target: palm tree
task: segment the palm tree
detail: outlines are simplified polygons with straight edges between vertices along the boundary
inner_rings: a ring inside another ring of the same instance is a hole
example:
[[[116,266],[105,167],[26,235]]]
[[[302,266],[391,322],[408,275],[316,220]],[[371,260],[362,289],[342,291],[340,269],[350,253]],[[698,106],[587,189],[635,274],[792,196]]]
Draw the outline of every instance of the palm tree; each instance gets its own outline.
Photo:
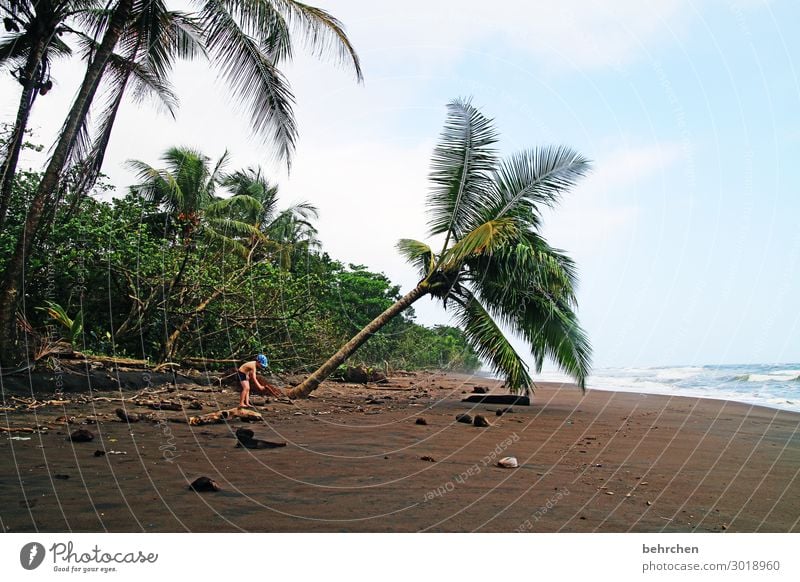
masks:
[[[287,270],[291,267],[293,254],[318,245],[317,231],[312,221],[318,219],[318,208],[307,202],[300,202],[282,210],[278,209],[278,187],[267,179],[261,168],[251,167],[243,170],[239,170],[224,177],[221,184],[233,195],[228,200],[225,212],[233,212],[243,221],[253,225],[266,237],[266,244],[272,254],[277,256],[281,267]],[[261,204],[257,207],[246,207],[237,202],[243,194],[248,197],[241,200],[255,199]]]
[[[270,184],[259,169],[248,169],[226,174],[225,169],[229,159],[227,152],[213,165],[207,156],[190,148],[173,147],[161,157],[165,167],[157,169],[141,161],[131,160],[127,164],[137,174],[140,183],[131,187],[132,191],[150,202],[158,204],[164,210],[165,237],[170,243],[182,246],[182,257],[176,274],[165,287],[162,303],[170,310],[174,292],[181,284],[188,265],[201,238],[210,248],[218,250],[223,254],[232,251],[244,259],[244,264],[229,274],[226,283],[218,286],[194,306],[167,335],[161,357],[168,360],[175,354],[179,337],[211,303],[246,276],[254,261],[263,260],[263,252],[255,252],[260,248],[265,248],[269,256],[286,253],[293,248],[289,241],[270,238],[284,231],[285,222],[303,223],[302,233],[317,232],[308,220],[316,217],[316,208],[307,204],[295,205],[283,210],[277,208],[277,187]],[[221,189],[227,189],[230,195],[222,198],[216,193]],[[302,236],[298,234],[294,244],[300,244]]]
[[[53,59],[71,55],[71,50],[59,37],[66,32],[75,32],[66,22],[97,4],[97,0],[0,0],[0,5],[7,35],[0,43],[0,65],[9,69],[22,87],[17,113],[11,137],[7,145],[0,173],[0,229],[4,224],[8,209],[13,181],[29,118],[37,96],[46,94],[52,87],[51,72]]]
[[[196,15],[202,34],[202,41],[213,65],[225,80],[235,100],[245,104],[250,111],[253,131],[273,141],[280,157],[289,164],[298,133],[292,112],[293,96],[278,66],[293,55],[293,38],[297,32],[317,57],[333,53],[340,64],[353,66],[358,80],[362,79],[359,60],[339,21],[325,11],[291,0],[255,0],[243,4],[237,0],[196,0],[199,10]],[[13,351],[14,314],[21,277],[48,202],[56,190],[71,159],[103,76],[119,42],[125,43],[138,15],[152,7],[153,0],[112,0],[99,29],[103,37],[92,51],[85,75],[30,205],[15,249],[8,261],[0,288],[0,360],[9,360]]]
[[[402,255],[419,269],[421,280],[414,288],[375,319],[299,385],[287,392],[291,398],[306,397],[380,328],[423,296],[435,297],[454,314],[472,348],[504,378],[509,389],[516,392],[532,390],[533,384],[528,367],[504,334],[504,328],[524,339],[530,347],[538,372],[547,356],[584,388],[590,365],[590,345],[576,318],[576,273],[574,263],[562,252],[550,247],[539,233],[542,206],[551,206],[589,170],[588,160],[566,147],[548,147],[522,151],[501,162],[494,149],[497,138],[492,123],[467,101],[451,101],[446,123],[433,157],[430,178],[433,184],[428,199],[430,235],[445,238],[438,254],[423,242],[403,238],[397,245]]]

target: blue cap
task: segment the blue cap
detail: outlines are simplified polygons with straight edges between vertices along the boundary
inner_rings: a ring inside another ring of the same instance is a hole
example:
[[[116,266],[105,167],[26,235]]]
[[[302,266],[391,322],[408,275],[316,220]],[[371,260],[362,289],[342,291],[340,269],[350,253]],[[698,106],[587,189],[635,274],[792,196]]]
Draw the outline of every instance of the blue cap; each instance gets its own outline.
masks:
[[[257,361],[263,368],[267,368],[268,366],[268,360],[266,356],[262,354],[260,354],[256,357]]]

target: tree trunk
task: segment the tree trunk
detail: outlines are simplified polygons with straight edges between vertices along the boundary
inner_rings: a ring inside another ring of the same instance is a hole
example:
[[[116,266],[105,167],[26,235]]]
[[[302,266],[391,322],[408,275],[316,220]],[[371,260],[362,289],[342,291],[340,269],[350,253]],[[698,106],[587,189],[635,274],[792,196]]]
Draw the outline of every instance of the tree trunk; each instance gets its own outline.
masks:
[[[12,187],[20,152],[24,141],[24,136],[32,106],[38,93],[37,80],[42,58],[45,51],[48,35],[41,33],[38,38],[36,46],[31,48],[21,79],[23,83],[23,89],[20,101],[11,139],[8,145],[7,152],[2,168],[2,180],[0,184],[0,230],[4,227],[11,195]]]
[[[45,206],[47,199],[56,189],[79,130],[85,119],[98,88],[107,62],[123,31],[132,9],[133,0],[119,0],[102,41],[88,67],[83,81],[35,195],[30,205],[24,227],[14,252],[7,264],[0,292],[0,358],[7,363],[14,359],[16,350],[13,345],[13,338],[15,330],[15,309],[20,283]]]
[[[310,375],[299,385],[287,391],[287,395],[291,398],[305,398],[313,391],[360,347],[364,343],[373,335],[391,320],[421,297],[428,293],[428,288],[425,283],[421,283],[415,288],[377,317],[348,342],[318,369]]]

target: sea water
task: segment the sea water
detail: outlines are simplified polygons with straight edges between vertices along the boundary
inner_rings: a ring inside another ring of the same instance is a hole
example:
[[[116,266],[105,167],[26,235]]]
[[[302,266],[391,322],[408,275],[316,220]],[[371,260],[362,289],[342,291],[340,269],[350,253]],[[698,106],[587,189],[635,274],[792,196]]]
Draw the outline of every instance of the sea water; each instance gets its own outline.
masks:
[[[628,392],[709,398],[727,400],[800,412],[800,364],[749,364],[745,365],[713,365],[691,366],[602,368],[594,370],[587,382],[588,389],[612,390]],[[570,381],[564,374],[544,373],[535,377],[533,381]]]

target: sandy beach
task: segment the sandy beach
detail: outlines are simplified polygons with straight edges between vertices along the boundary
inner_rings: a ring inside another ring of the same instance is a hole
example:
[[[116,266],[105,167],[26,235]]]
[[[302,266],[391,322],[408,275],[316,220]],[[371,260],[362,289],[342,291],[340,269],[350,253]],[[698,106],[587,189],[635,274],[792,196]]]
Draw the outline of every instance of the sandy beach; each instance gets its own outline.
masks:
[[[234,388],[183,379],[176,385],[156,383],[145,392],[134,382],[122,381],[122,390],[96,384],[93,392],[67,391],[61,402],[40,405],[54,394],[50,383],[36,377],[15,382],[4,379],[0,442],[0,527],[7,532],[244,532],[800,532],[800,414],[722,401],[590,390],[585,394],[568,384],[539,384],[530,407],[464,403],[477,387],[501,394],[501,384],[481,377],[438,373],[418,373],[389,378],[385,385],[361,385],[327,382],[307,400],[279,401],[253,396],[261,420],[190,426],[186,418],[236,406],[238,394]],[[256,439],[287,445],[276,448],[237,448],[236,429],[252,429]],[[220,491],[195,492],[188,485],[202,475],[218,483]],[[486,428],[456,421],[457,414],[483,415],[490,425]],[[114,411],[122,406],[128,412],[150,415],[137,422],[125,422]],[[72,442],[68,437],[80,428],[94,435],[91,442]],[[518,468],[496,466],[503,457],[516,457]],[[143,403],[163,403],[160,411]]]

